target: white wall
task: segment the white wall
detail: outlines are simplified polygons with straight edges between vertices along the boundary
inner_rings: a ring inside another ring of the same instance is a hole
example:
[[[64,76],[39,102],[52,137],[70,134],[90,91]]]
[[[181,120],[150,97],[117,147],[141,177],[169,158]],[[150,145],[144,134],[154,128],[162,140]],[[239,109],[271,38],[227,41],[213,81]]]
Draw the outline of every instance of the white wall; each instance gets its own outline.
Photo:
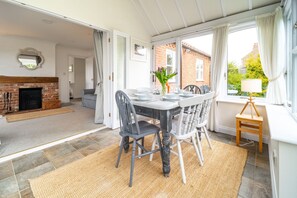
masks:
[[[151,71],[150,62],[150,51],[148,48],[148,57],[146,62],[136,61],[130,59],[128,63],[127,75],[128,80],[127,84],[127,88],[133,88],[146,87],[150,87],[151,81],[150,83],[151,78],[150,69]]]
[[[86,72],[85,63],[85,59],[79,58],[74,58],[74,77],[75,81],[73,85],[73,97],[76,98],[81,98],[82,96],[83,89],[85,88],[85,84],[86,78],[85,74]]]
[[[55,76],[55,45],[57,44],[51,42],[33,39],[21,37],[4,36],[0,36],[0,75],[13,76],[44,76],[51,77]],[[17,55],[20,49],[24,49],[29,47],[33,48],[41,52],[44,58],[44,62],[41,68],[37,68],[36,70],[29,70],[24,67],[20,67],[20,63],[17,59]]]
[[[243,108],[246,101],[242,99],[241,102],[232,101],[221,101],[217,102],[218,112],[217,116],[218,122],[218,131],[216,132],[221,132],[236,136],[236,122],[235,118],[236,114],[240,113]],[[263,118],[264,119],[263,124],[263,142],[267,143],[268,141],[269,131],[266,112],[265,107],[263,104],[255,102],[256,106],[259,113]],[[258,136],[250,133],[243,133],[242,137],[247,137],[250,139],[259,141],[258,140]],[[249,114],[250,112],[248,107],[244,113]]]
[[[92,57],[93,55],[93,51],[89,51],[80,49],[70,48],[64,47],[57,45],[56,50],[56,66],[57,64],[56,71],[56,76],[59,77],[59,94],[61,102],[69,102],[69,71],[68,73],[69,61],[68,63],[69,56],[80,58],[85,58]]]
[[[88,89],[93,89],[94,87],[94,70],[93,57],[90,57],[85,60],[85,88]]]

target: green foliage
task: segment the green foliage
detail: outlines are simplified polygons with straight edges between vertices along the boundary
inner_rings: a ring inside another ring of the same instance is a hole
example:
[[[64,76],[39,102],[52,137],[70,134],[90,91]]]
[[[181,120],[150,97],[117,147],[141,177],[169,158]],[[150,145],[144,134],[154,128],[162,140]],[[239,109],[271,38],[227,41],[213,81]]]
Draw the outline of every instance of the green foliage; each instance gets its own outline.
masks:
[[[229,64],[228,62],[228,89],[232,90],[236,90],[238,91],[236,95],[241,95],[241,80],[243,77],[243,75],[239,73],[238,68],[235,64],[234,62],[230,62]]]
[[[162,85],[166,84],[168,80],[172,78],[178,74],[176,72],[169,74],[167,74],[167,72],[165,68],[163,67],[160,68],[159,66],[158,70],[153,72],[153,73],[158,79]]]
[[[241,93],[241,79],[262,79],[262,86],[263,92],[254,94],[254,96],[259,97],[264,97],[265,94],[267,89],[268,81],[268,80],[263,71],[261,63],[259,53],[256,57],[251,55],[245,61],[246,73],[244,74],[240,74],[238,70],[238,66],[236,66],[236,64],[232,62],[228,63],[228,90],[236,90],[238,91],[236,95],[244,95],[244,93]]]

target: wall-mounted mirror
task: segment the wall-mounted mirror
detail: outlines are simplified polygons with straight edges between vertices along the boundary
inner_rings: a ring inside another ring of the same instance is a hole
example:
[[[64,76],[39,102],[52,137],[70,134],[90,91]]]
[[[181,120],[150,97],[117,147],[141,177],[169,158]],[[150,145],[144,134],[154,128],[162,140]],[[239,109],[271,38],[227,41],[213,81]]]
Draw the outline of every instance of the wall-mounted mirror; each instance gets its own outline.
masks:
[[[18,61],[21,63],[21,67],[25,67],[30,70],[34,70],[38,68],[39,67],[41,67],[44,61],[44,57],[42,56],[41,52],[36,50],[37,49],[31,48],[27,48],[25,49],[21,49],[20,52],[17,57]]]

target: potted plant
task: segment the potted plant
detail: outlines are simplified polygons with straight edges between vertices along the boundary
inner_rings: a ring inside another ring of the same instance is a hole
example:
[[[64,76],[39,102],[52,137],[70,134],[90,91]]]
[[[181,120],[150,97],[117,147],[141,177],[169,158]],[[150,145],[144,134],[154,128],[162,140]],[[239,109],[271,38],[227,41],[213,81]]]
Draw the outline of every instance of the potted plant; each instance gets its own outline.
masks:
[[[166,83],[168,83],[168,80],[172,78],[177,75],[177,72],[171,73],[172,74],[167,74],[167,72],[165,68],[163,67],[158,67],[158,70],[152,72],[156,76],[160,83],[162,87],[161,95],[162,94],[164,96],[166,92]]]

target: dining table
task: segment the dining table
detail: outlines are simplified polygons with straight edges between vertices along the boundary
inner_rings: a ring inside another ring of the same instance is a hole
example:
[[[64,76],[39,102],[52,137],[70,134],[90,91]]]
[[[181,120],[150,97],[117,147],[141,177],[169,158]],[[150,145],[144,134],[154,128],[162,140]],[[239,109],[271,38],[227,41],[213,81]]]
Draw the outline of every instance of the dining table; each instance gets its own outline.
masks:
[[[187,97],[169,98],[167,99],[159,95],[151,95],[149,99],[142,99],[138,98],[134,95],[137,90],[125,90],[125,92],[130,98],[136,112],[136,114],[160,120],[160,128],[162,132],[162,143],[161,154],[163,170],[164,177],[169,177],[170,171],[170,143],[171,145],[170,136],[170,132],[172,128],[172,117],[180,113],[179,101]],[[125,140],[128,141],[130,140]]]

